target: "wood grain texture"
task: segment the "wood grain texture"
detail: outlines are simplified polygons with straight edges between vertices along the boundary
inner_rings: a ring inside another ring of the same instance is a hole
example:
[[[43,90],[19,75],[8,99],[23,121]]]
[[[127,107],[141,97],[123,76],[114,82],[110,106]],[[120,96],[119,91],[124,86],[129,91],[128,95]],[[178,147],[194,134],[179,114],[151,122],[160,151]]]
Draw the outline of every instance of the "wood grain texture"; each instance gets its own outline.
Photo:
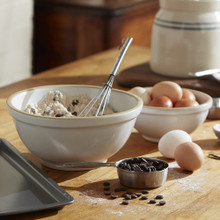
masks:
[[[121,205],[122,197],[114,200],[104,195],[103,184],[105,181],[109,181],[111,185],[111,191],[120,186],[117,176],[117,170],[114,168],[98,168],[90,171],[74,172],[68,172],[55,170],[42,166],[40,160],[30,152],[26,148],[18,136],[12,119],[7,111],[5,103],[6,98],[12,93],[19,90],[35,86],[51,84],[84,84],[101,85],[109,73],[111,69],[118,52],[117,48],[88,57],[44,72],[22,81],[0,89],[0,119],[1,125],[0,134],[1,138],[5,138],[17,148],[22,153],[42,170],[46,174],[55,181],[75,199],[74,203],[66,206],[60,210],[53,210],[5,217],[4,219],[16,219],[20,220],[43,219],[51,220],[82,219],[89,219],[94,220],[101,219],[139,219],[196,219],[220,219],[220,161],[208,158],[208,153],[212,153],[220,155],[220,143],[212,131],[212,126],[216,123],[220,123],[220,120],[208,120],[191,134],[192,139],[203,148],[205,156],[205,162],[202,168],[192,173],[184,171],[177,166],[174,161],[165,159],[158,151],[156,143],[149,142],[143,139],[138,132],[134,129],[128,141],[121,150],[109,159],[111,163],[127,157],[144,156],[155,157],[169,161],[170,166],[168,178],[165,184],[158,188],[150,190],[149,199],[154,198],[157,194],[162,194],[166,203],[164,206],[153,205],[139,199],[131,200],[129,205],[125,206]],[[131,46],[128,51],[119,70],[121,71],[132,66],[140,64],[149,59],[149,49]],[[119,85],[116,77],[113,87],[127,90],[128,89]],[[134,192],[139,192],[142,190],[130,189]]]

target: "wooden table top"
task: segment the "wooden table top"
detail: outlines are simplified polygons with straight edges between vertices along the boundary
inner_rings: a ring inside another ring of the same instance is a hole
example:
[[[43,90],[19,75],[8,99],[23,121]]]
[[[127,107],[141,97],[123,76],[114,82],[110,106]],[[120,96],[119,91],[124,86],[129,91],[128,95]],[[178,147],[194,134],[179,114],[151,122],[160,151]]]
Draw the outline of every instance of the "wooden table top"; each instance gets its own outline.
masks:
[[[220,142],[214,134],[211,127],[216,123],[220,123],[220,120],[208,120],[204,123],[195,131],[191,135],[193,141],[200,145],[204,152],[205,156],[205,163],[200,169],[192,173],[186,172],[179,168],[173,160],[168,160],[170,167],[167,181],[164,185],[158,188],[150,190],[148,196],[150,200],[159,194],[162,194],[166,203],[164,206],[150,204],[146,201],[137,199],[131,200],[129,205],[121,205],[122,198],[118,198],[114,200],[110,199],[109,196],[104,195],[103,184],[106,181],[110,182],[112,191],[116,188],[120,186],[117,176],[117,170],[114,168],[98,168],[90,171],[74,172],[68,172],[55,170],[42,166],[39,158],[29,152],[20,139],[17,133],[12,119],[7,111],[5,103],[6,98],[11,94],[19,90],[40,85],[55,84],[85,84],[100,85],[105,81],[107,76],[111,70],[116,57],[118,53],[118,49],[112,49],[60,67],[35,75],[32,77],[14,84],[0,88],[0,120],[1,126],[0,133],[0,137],[7,140],[36,165],[43,170],[43,172],[56,182],[75,199],[74,203],[66,206],[60,210],[55,210],[4,217],[4,219],[48,219],[52,220],[71,219],[165,219],[216,219],[220,218],[220,161],[208,158],[209,153],[220,155]],[[134,130],[125,146],[119,152],[108,160],[112,162],[128,157],[142,156],[155,157],[166,160],[158,151],[156,143],[152,143],[145,140]],[[148,61],[150,53],[149,49],[131,46],[128,51],[121,65],[120,70]],[[119,85],[116,79],[113,87],[128,90]],[[142,190],[132,189],[133,192],[139,192]]]

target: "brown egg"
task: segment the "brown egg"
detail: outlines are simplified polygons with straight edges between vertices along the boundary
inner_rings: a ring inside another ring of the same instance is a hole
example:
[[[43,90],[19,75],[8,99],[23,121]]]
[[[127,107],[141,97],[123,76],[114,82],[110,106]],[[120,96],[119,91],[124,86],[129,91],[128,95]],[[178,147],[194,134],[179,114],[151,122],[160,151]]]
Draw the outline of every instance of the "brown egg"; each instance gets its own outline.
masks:
[[[152,89],[151,95],[153,99],[154,98],[160,96],[166,96],[170,98],[173,103],[175,103],[181,99],[182,95],[182,89],[177,83],[170,81],[161,81],[153,86]]]
[[[177,146],[174,153],[174,157],[179,166],[185,170],[192,171],[199,169],[202,165],[204,161],[204,155],[202,150],[200,146],[193,142],[186,142]]]
[[[159,96],[154,98],[150,101],[149,106],[158,107],[162,107],[171,108],[173,107],[173,103],[172,103],[171,99],[166,96]]]
[[[185,99],[196,100],[196,97],[195,96],[190,90],[186,89],[182,89],[182,98],[180,99]]]
[[[174,107],[189,107],[198,106],[199,104],[197,101],[189,99],[182,99],[177,102],[176,103]]]

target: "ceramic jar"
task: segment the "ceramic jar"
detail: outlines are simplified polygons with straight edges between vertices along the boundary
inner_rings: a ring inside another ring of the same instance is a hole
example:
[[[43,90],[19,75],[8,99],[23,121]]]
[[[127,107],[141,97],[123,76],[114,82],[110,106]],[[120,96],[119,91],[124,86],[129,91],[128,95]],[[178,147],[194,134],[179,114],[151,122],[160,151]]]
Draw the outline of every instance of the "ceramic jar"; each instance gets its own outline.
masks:
[[[191,72],[215,68],[220,68],[220,0],[160,0],[160,9],[155,17],[152,30],[151,45],[151,53],[150,66],[153,71],[162,75],[180,77],[189,77],[188,73]]]

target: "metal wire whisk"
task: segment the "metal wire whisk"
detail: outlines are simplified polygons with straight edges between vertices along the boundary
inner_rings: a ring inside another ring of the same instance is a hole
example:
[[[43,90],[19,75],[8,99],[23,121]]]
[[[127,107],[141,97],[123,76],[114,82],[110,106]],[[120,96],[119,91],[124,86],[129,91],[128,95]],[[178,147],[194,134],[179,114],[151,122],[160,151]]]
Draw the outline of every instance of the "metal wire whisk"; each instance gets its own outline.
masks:
[[[123,44],[121,48],[118,56],[110,74],[107,80],[100,90],[97,95],[90,100],[90,101],[83,109],[78,115],[78,116],[82,116],[83,112],[84,113],[84,117],[88,116],[88,115],[94,107],[97,107],[94,116],[103,115],[110,98],[112,86],[114,81],[114,78],[122,61],[125,54],[131,43],[133,39],[134,38],[128,37],[127,37]]]

